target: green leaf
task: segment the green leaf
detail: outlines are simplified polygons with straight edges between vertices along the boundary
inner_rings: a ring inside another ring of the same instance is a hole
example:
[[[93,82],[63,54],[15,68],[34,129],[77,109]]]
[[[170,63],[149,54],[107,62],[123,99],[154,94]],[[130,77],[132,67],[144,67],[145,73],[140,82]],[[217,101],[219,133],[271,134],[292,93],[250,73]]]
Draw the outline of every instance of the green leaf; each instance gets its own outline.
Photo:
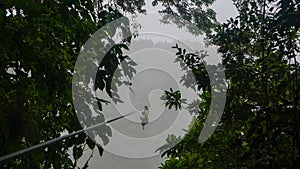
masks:
[[[76,158],[76,160],[80,158],[83,154],[83,150],[81,146],[74,146],[73,149],[73,156],[75,160]]]
[[[98,149],[100,157],[101,156],[103,155],[104,150],[101,145],[96,144],[96,145]]]
[[[94,148],[96,144],[93,140],[88,137],[86,140],[86,143],[90,149],[94,149]]]

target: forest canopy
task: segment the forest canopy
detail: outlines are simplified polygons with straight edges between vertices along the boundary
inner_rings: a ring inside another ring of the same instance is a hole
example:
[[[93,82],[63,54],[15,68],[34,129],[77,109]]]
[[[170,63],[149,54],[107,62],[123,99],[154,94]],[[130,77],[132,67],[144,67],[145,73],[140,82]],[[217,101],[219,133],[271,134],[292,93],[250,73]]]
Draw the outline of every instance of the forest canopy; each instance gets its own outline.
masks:
[[[300,79],[299,59],[300,45],[300,0],[232,0],[238,11],[238,17],[228,19],[225,23],[217,23],[216,14],[210,7],[215,0],[155,0],[150,4],[160,7],[163,24],[173,23],[195,35],[205,35],[207,45],[216,45],[221,56],[227,80],[222,82],[222,86],[210,83],[206,68],[218,69],[220,65],[208,65],[200,60],[197,54],[185,53],[183,47],[173,44],[177,52],[173,55],[183,60],[197,80],[198,102],[186,103],[178,91],[166,91],[164,97],[167,108],[186,109],[193,115],[194,119],[184,138],[176,146],[172,145],[178,138],[173,135],[166,139],[166,144],[158,149],[167,160],[159,167],[164,169],[189,168],[300,168],[300,117],[299,113],[300,93],[299,89]],[[64,133],[72,133],[83,128],[77,118],[72,96],[72,79],[75,63],[83,45],[96,31],[108,23],[130,14],[147,13],[144,1],[126,1],[116,0],[112,1],[74,0],[26,0],[22,1],[7,0],[0,2],[0,105],[0,157],[8,154],[59,137]],[[102,156],[103,146],[96,144],[84,133],[58,143],[0,164],[4,168],[78,168],[77,163],[86,148],[97,149]],[[109,51],[99,66],[103,68],[97,74],[96,88],[106,92],[111,96],[118,96],[112,84],[113,75],[121,62],[133,68],[135,64],[123,51],[128,50],[132,39],[138,36],[138,29],[128,38],[123,39]],[[226,87],[226,103],[222,118],[213,135],[205,143],[199,143],[199,135],[209,112],[212,93],[215,89],[222,90]],[[100,128],[101,133],[100,137],[104,144],[109,142],[109,137],[113,137],[109,126],[105,125]],[[108,39],[117,34],[117,29],[127,29],[126,25],[107,32]],[[131,72],[121,71],[121,75],[131,80],[135,70],[130,68]],[[100,114],[92,120],[96,123],[104,122],[106,118]],[[192,23],[199,31],[185,25],[185,21]],[[98,105],[105,104],[105,100],[97,100]],[[82,167],[88,168],[89,160]],[[72,148],[72,156],[68,153]]]

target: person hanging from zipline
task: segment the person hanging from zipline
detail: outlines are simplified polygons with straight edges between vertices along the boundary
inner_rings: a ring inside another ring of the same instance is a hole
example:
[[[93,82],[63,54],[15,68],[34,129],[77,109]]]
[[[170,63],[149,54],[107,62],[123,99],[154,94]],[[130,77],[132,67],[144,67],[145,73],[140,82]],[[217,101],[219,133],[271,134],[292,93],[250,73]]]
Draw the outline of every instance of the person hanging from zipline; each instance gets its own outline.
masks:
[[[148,124],[149,120],[148,114],[149,116],[149,110],[147,106],[144,106],[144,110],[142,110],[142,115],[140,116],[141,122],[141,124],[144,131],[144,129],[145,125]]]

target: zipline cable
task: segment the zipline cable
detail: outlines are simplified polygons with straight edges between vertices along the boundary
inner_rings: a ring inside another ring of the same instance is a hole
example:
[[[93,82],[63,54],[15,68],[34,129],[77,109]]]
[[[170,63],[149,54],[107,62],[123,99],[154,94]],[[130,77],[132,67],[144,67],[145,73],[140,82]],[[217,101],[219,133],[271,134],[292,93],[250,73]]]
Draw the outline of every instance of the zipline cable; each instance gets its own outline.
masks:
[[[0,163],[2,163],[13,159],[25,154],[36,150],[53,144],[63,140],[67,138],[75,136],[86,131],[93,130],[93,129],[103,125],[108,124],[114,121],[116,121],[130,115],[140,111],[142,110],[138,110],[115,118],[98,124],[88,127],[66,135],[56,138],[53,139],[30,147],[20,150],[10,154],[0,157]]]

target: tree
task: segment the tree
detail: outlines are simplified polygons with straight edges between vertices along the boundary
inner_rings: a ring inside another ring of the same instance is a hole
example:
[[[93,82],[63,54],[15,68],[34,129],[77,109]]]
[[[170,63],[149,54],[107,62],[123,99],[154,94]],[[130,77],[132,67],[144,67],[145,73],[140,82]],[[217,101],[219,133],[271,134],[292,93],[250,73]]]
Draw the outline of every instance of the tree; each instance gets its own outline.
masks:
[[[282,0],[260,1],[244,0],[234,2],[239,12],[239,16],[234,19],[232,18],[225,23],[217,27],[214,34],[208,36],[210,44],[219,45],[219,51],[222,55],[222,61],[228,82],[227,101],[220,125],[208,141],[203,144],[199,144],[197,138],[202,128],[210,98],[206,97],[199,106],[200,111],[185,138],[174,148],[166,152],[169,158],[161,168],[277,168],[300,168],[299,159],[300,155],[299,142],[299,60],[299,14],[299,1],[286,1]],[[202,95],[211,95],[204,91]]]
[[[173,23],[178,24],[176,25],[180,28],[185,28],[190,32],[196,35],[207,33],[211,33],[212,29],[217,23],[216,18],[216,14],[209,6],[213,4],[214,0],[180,0],[182,1],[174,0],[154,0],[152,3],[153,6],[157,6],[159,4],[164,7],[163,9],[159,11],[162,14],[166,14],[168,15],[163,15],[162,22],[167,24],[172,22]],[[186,21],[195,25],[193,27],[192,24],[186,24]]]
[[[0,118],[0,156],[61,136],[62,132],[71,133],[81,128],[80,124],[77,119],[72,101],[72,74],[77,57],[82,46],[95,31],[107,23],[123,16],[124,12],[143,12],[144,1],[135,1],[128,6],[124,1],[114,1],[107,3],[100,1],[82,1],[78,0],[42,1],[37,0],[17,1],[8,0],[1,3],[0,18],[1,40],[0,45],[1,53],[0,62],[1,66],[0,87],[1,99]],[[77,159],[81,157],[84,147],[87,146],[93,150],[97,146],[101,155],[103,151],[101,146],[94,143],[84,133],[74,138],[65,140],[60,143],[21,157],[17,159],[0,165],[9,168],[76,168]],[[103,65],[114,63],[118,64],[121,58],[122,50],[131,39],[124,39],[124,44],[116,45],[108,55],[109,59]],[[106,76],[111,74],[113,70],[105,69],[99,78],[107,82],[111,80]],[[102,139],[106,140],[110,130],[104,125]],[[98,122],[102,122],[106,119],[100,115],[94,119]],[[69,157],[68,150],[73,147],[73,157]],[[112,86],[106,85],[107,91]],[[73,163],[72,158],[76,159]]]

